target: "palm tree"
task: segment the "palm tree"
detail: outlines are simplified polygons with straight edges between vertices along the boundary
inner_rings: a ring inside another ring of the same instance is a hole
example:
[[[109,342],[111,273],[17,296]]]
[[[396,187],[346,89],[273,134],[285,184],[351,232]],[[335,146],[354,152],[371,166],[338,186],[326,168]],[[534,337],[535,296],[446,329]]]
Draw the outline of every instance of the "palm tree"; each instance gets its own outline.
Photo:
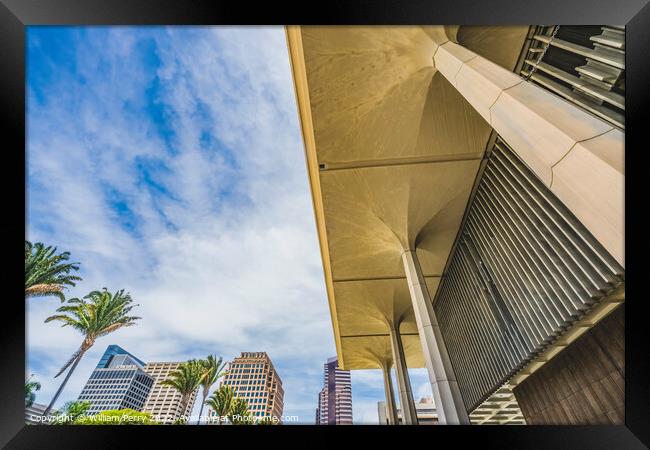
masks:
[[[203,409],[210,389],[221,377],[225,375],[226,371],[224,370],[226,363],[223,363],[221,357],[217,358],[210,354],[206,359],[200,361],[204,368],[205,373],[201,384],[202,386],[202,397],[203,397],[199,413],[199,418],[196,425],[200,424]]]
[[[69,371],[43,415],[48,414],[85,352],[93,346],[97,338],[104,336],[121,328],[135,325],[140,317],[128,315],[132,308],[139,305],[133,305],[131,296],[122,289],[111,295],[104,287],[102,291],[92,291],[82,299],[74,298],[69,300],[65,305],[58,308],[59,314],[48,317],[44,322],[57,321],[63,322],[63,327],[70,326],[84,335],[84,339],[80,347],[72,356],[55,376],[55,378],[59,376],[69,367]]]
[[[212,395],[205,403],[214,410],[217,417],[217,424],[221,424],[221,418],[226,417],[230,414],[233,401],[235,397],[233,389],[228,385],[221,385],[218,389],[214,391]]]
[[[57,247],[46,247],[41,243],[33,244],[25,240],[25,297],[49,296],[52,295],[57,296],[62,302],[66,299],[62,290],[67,286],[75,286],[75,281],[81,280],[80,276],[70,275],[71,271],[77,271],[79,268],[79,263],[68,263],[70,253],[66,252],[56,255]]]
[[[251,415],[248,409],[248,405],[246,400],[240,397],[235,397],[232,403],[229,414],[227,416],[230,422],[234,425],[250,424],[250,419]]]
[[[72,424],[77,420],[86,416],[87,410],[92,406],[92,402],[85,400],[79,400],[67,402],[59,412],[55,416],[54,423],[59,425]]]
[[[32,406],[36,396],[35,391],[40,390],[41,386],[40,382],[35,381],[31,381],[32,374],[25,384],[25,401],[26,407]]]
[[[162,381],[161,385],[172,387],[176,389],[181,395],[181,400],[180,404],[182,413],[184,415],[191,396],[201,384],[206,374],[202,363],[197,360],[191,360],[181,364],[175,371],[169,374],[169,378]]]

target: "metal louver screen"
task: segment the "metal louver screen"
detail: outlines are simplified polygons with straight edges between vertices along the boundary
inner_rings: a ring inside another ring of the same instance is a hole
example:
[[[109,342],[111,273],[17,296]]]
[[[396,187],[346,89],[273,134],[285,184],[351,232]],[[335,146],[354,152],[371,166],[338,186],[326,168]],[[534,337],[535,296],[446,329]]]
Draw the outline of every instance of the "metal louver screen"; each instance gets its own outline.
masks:
[[[533,30],[529,46],[525,55],[520,74],[531,79],[535,83],[620,128],[624,128],[625,96],[625,28],[621,26],[572,26],[562,25],[557,28],[553,26],[538,26]],[[552,34],[557,31],[556,37]]]
[[[436,298],[434,307],[468,411],[472,410],[561,334],[624,280],[624,270],[550,191],[535,176],[502,141],[497,140],[478,185]]]

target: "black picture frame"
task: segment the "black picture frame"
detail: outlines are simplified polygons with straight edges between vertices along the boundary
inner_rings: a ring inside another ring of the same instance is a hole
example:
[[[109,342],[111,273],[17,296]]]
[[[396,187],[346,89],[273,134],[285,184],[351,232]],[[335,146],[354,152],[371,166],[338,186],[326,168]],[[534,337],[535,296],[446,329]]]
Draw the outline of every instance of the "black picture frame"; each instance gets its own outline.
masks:
[[[112,448],[125,443],[124,439],[183,436],[184,442],[189,436],[214,439],[215,428],[223,436],[235,437],[240,433],[277,435],[290,445],[293,433],[308,434],[293,443],[306,447],[304,439],[322,443],[320,434],[339,440],[339,434],[365,434],[367,438],[381,442],[389,435],[399,434],[404,445],[441,445],[444,441],[462,445],[471,440],[484,447],[513,448],[614,448],[619,449],[646,448],[650,443],[650,423],[649,368],[646,299],[642,292],[645,254],[650,248],[643,238],[645,194],[644,187],[646,116],[650,87],[650,5],[647,0],[632,0],[601,2],[582,0],[547,0],[542,2],[502,0],[479,3],[473,0],[433,1],[417,0],[403,1],[331,0],[318,5],[306,2],[281,6],[276,2],[230,2],[196,1],[187,3],[163,0],[0,0],[0,106],[5,145],[1,181],[5,213],[0,225],[5,244],[6,266],[2,273],[5,294],[3,305],[1,370],[0,445],[18,449],[55,448]],[[232,24],[249,25],[272,24],[494,24],[626,24],[626,149],[626,241],[632,245],[626,245],[626,347],[625,426],[379,427],[364,426],[346,427],[64,427],[25,426],[23,390],[25,370],[25,321],[19,320],[24,312],[17,301],[20,295],[20,261],[23,244],[19,236],[26,224],[25,85],[25,27],[32,25],[121,25]]]

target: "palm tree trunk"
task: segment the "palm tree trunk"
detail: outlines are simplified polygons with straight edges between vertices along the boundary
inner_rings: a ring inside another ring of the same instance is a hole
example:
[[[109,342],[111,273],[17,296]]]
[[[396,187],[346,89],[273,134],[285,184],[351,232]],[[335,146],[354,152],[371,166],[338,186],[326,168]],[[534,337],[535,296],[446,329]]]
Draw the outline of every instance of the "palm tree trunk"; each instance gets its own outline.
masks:
[[[203,409],[204,407],[206,396],[207,395],[203,395],[203,397],[199,413],[199,416],[197,421],[197,425],[200,425],[202,414]]]
[[[187,394],[182,394],[181,399],[181,419],[183,419],[183,424],[187,424],[189,421],[189,417],[186,416],[186,412],[189,401],[189,396],[185,395]]]
[[[85,351],[83,351],[78,356],[73,364],[70,368],[66,376],[57,391],[55,395],[46,409],[43,413],[43,416],[47,416],[53,407],[55,403],[62,391],[76,367],[83,355],[84,355]]]

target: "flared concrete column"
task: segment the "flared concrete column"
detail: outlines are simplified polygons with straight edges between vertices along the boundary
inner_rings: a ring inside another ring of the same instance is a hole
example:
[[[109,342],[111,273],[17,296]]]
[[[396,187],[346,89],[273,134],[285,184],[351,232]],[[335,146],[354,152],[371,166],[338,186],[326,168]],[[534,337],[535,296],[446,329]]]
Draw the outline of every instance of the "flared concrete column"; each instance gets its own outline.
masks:
[[[383,374],[387,413],[388,420],[390,425],[396,425],[398,421],[396,404],[395,401],[393,386],[390,370],[391,364],[390,362],[385,362],[382,366],[382,370]]]
[[[415,406],[414,402],[404,354],[401,339],[399,332],[399,324],[390,327],[391,346],[396,374],[402,414],[402,424],[409,425],[418,424]],[[398,419],[396,418],[396,424]]]
[[[434,55],[434,66],[492,127],[539,178],[571,211],[620,264],[624,267],[624,146],[625,134],[603,120],[588,113],[579,107],[503,68],[460,45],[450,41],[438,47]]]
[[[422,349],[440,424],[470,424],[469,417],[466,410],[441,332],[439,328],[416,253],[412,250],[406,250],[402,256]]]

